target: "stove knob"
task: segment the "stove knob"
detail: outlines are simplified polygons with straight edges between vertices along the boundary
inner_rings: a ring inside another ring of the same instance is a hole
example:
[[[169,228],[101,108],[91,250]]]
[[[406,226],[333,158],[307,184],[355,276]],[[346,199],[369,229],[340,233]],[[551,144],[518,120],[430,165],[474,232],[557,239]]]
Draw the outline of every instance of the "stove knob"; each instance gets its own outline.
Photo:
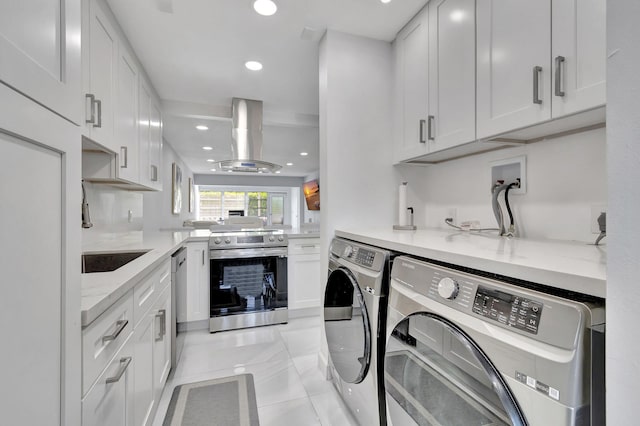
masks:
[[[221,243],[221,239],[219,238],[215,238],[214,240],[214,244],[219,244]]]
[[[344,251],[343,253],[344,257],[351,257],[351,256],[353,253],[353,247],[351,246],[345,246]]]
[[[231,243],[231,239],[230,238],[226,238],[225,241],[226,245],[227,244]]]
[[[269,236],[269,238],[268,238],[270,242],[274,242],[275,241],[275,237],[273,236]]]
[[[443,298],[451,300],[455,299],[458,294],[459,290],[459,286],[457,282],[453,279],[448,277],[445,277],[439,281],[438,286],[438,294]]]
[[[280,235],[282,236],[278,236],[278,240],[279,242],[283,242],[284,240],[284,236]]]

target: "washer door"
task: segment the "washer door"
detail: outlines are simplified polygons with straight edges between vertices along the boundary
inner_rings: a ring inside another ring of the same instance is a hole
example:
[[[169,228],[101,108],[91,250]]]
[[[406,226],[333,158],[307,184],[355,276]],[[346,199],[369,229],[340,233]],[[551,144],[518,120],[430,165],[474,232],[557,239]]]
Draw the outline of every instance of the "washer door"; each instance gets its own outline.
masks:
[[[352,274],[346,269],[340,268],[331,272],[328,278],[325,294],[324,311],[325,328],[329,352],[334,367],[343,381],[350,383],[359,383],[363,380],[367,373],[371,357],[371,333],[367,311],[363,296]]]
[[[527,425],[526,421],[512,394],[500,374],[482,351],[464,331],[446,319],[430,313],[417,313],[407,317],[397,324],[388,340],[385,360],[384,375],[388,414],[394,425]]]

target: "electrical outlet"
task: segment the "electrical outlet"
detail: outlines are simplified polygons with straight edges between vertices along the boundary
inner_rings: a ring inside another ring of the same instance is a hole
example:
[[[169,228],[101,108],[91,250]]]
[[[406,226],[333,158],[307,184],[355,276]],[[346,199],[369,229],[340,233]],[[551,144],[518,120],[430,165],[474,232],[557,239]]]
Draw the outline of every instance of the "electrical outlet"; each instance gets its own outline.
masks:
[[[591,232],[594,234],[599,234],[600,230],[599,225],[597,220],[599,216],[602,212],[606,212],[607,208],[606,204],[591,204],[591,218],[590,222],[591,226]]]
[[[457,210],[454,206],[453,208],[448,208],[446,211],[446,218],[451,218],[453,224],[457,224]]]

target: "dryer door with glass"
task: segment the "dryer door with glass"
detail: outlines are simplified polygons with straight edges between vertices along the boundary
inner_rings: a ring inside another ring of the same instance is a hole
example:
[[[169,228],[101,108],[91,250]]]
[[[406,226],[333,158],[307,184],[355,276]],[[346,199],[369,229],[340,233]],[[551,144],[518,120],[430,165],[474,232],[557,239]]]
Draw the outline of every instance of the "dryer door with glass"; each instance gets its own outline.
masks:
[[[366,305],[361,291],[352,273],[343,267],[331,271],[327,282],[325,294],[324,313],[326,335],[330,357],[334,367],[343,381],[350,383],[360,383],[366,376],[371,358],[371,330]]]
[[[527,425],[525,419],[512,394],[500,374],[482,350],[464,331],[448,320],[432,313],[420,312],[406,317],[397,323],[388,339],[384,365],[384,377],[387,405],[387,413],[393,425],[466,425]]]

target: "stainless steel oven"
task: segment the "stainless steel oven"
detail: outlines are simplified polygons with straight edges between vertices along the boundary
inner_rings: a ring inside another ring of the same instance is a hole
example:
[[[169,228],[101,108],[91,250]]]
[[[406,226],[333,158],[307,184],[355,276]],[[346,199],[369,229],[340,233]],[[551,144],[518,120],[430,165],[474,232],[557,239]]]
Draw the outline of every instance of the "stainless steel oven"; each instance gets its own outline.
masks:
[[[213,232],[210,239],[210,332],[212,332],[288,322],[287,299],[287,237],[280,231],[256,230]]]

